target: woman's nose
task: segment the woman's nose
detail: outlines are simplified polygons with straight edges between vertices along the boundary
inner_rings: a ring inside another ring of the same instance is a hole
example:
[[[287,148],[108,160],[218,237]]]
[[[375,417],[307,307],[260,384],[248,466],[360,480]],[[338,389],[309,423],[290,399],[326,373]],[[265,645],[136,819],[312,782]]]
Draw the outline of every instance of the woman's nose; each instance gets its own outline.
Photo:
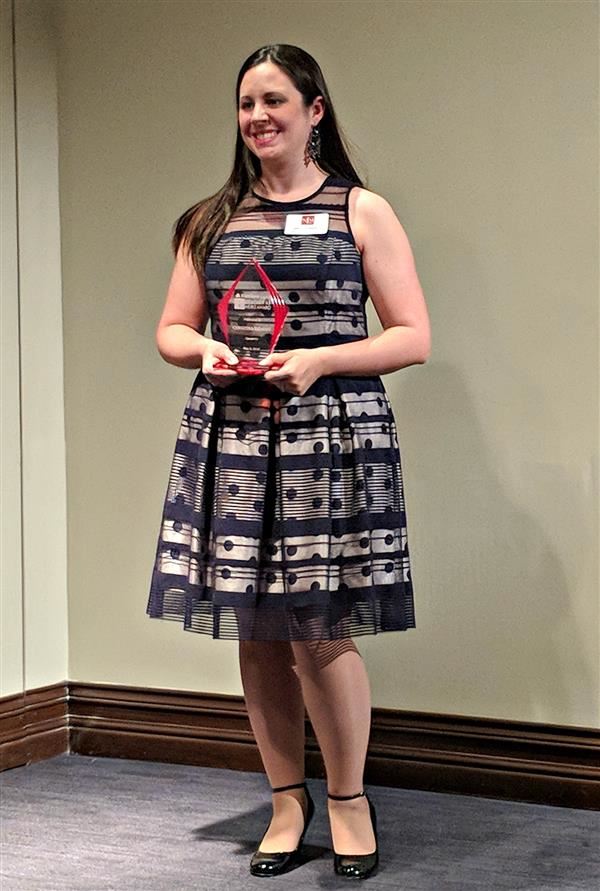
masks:
[[[257,103],[254,107],[251,117],[252,121],[261,120],[265,118],[265,107]]]

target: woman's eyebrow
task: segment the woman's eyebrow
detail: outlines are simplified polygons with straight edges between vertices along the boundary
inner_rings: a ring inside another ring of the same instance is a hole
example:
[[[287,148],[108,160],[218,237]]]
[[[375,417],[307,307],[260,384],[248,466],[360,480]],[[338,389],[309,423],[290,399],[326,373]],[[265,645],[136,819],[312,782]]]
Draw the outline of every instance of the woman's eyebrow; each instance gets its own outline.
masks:
[[[266,97],[274,95],[282,95],[282,91],[267,91],[262,95]],[[246,95],[240,96],[240,100],[249,98],[253,97]]]

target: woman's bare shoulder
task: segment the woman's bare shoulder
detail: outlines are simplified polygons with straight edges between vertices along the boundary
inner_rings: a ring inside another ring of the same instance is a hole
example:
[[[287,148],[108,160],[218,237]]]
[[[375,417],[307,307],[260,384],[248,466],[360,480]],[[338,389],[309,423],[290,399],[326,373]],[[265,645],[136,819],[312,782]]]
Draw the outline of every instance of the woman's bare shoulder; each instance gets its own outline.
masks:
[[[395,217],[395,213],[389,202],[381,195],[365,187],[355,186],[350,191],[348,202],[348,211],[351,229],[358,249],[362,253],[365,242],[365,236],[368,226],[379,220],[383,221],[391,216]]]

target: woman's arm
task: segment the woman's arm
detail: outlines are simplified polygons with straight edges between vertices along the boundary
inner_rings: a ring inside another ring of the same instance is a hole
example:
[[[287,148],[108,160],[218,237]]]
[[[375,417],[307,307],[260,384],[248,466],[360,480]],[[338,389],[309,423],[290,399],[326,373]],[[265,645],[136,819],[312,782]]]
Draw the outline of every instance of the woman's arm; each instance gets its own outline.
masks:
[[[204,345],[211,339],[198,332],[205,330],[208,318],[207,302],[204,286],[199,278],[188,253],[184,256],[181,247],[178,251],[167,292],[164,308],[156,330],[156,341],[159,352],[166,362],[184,368],[201,368]]]
[[[363,269],[368,290],[384,330],[379,334],[349,343],[318,348],[322,353],[324,375],[375,375],[388,373],[413,364],[423,364],[429,358],[431,346],[430,325],[425,300],[417,274],[413,254],[406,234],[390,204],[382,197],[365,189],[357,187],[351,190],[349,197],[349,218],[357,246],[362,255]]]

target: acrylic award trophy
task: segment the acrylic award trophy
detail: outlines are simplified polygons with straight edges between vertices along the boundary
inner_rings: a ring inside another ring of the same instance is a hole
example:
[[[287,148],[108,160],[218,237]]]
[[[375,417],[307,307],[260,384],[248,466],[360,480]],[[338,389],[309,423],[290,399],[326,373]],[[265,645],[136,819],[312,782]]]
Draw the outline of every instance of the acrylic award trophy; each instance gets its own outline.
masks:
[[[217,308],[225,341],[238,358],[238,364],[231,365],[219,358],[214,364],[214,369],[231,369],[242,375],[262,375],[270,366],[259,366],[259,362],[274,350],[282,330],[288,309],[283,299],[258,261],[254,258],[244,267],[219,303]]]

